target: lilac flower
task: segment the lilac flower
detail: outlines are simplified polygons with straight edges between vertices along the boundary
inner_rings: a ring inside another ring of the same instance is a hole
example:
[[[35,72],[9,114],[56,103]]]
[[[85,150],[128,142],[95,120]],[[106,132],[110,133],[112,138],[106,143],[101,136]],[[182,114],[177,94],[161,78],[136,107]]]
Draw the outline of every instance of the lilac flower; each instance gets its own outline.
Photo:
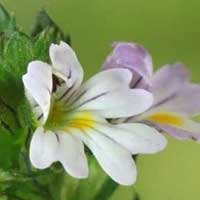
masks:
[[[193,120],[193,117],[200,114],[200,85],[191,83],[189,81],[189,74],[184,65],[180,63],[170,65],[166,65],[162,67],[152,75],[152,66],[151,57],[143,47],[133,43],[115,43],[113,52],[108,57],[103,65],[103,69],[106,69],[118,67],[127,68],[133,72],[133,77],[138,77],[138,81],[130,85],[133,87],[147,89],[153,93],[154,97],[154,102],[151,108],[147,111],[134,117],[130,117],[125,120],[127,122],[144,122],[155,127],[161,132],[165,132],[178,139],[190,139],[200,140],[200,124]]]

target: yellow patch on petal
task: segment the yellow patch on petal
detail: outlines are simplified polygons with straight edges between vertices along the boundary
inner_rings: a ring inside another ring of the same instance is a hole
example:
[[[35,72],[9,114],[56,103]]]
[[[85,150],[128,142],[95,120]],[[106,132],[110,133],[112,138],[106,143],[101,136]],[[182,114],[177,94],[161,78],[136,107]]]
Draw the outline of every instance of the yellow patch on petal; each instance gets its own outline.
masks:
[[[83,131],[89,128],[92,128],[94,126],[95,122],[95,121],[91,113],[89,112],[79,112],[81,113],[77,114],[70,119],[66,125],[65,129],[66,131],[70,128],[75,128],[83,130]]]
[[[165,112],[157,112],[159,113],[155,113],[147,117],[147,120],[157,123],[163,124],[176,126],[180,127],[184,125],[184,119],[182,119],[182,118],[178,116],[173,113]]]

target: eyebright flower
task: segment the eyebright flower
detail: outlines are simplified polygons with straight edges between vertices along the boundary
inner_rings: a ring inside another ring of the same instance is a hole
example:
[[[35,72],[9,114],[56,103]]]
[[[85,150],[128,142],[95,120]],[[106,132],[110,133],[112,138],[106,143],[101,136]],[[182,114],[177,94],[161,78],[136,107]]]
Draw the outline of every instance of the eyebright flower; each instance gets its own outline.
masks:
[[[172,65],[165,65],[153,74],[152,61],[151,57],[145,49],[139,45],[132,43],[115,43],[113,52],[108,57],[103,65],[103,69],[112,69],[117,67],[129,69],[137,79],[133,80],[132,88],[145,88],[152,92],[154,96],[154,102],[149,110],[137,116],[128,118],[124,121],[129,122],[144,122],[155,127],[161,132],[165,132],[178,139],[186,139],[190,138],[196,140],[200,140],[200,124],[193,120],[193,117],[200,114],[200,85],[189,83],[189,74],[184,65],[180,63]]]
[[[40,61],[34,61],[28,64],[28,71],[23,77],[23,81],[27,97],[31,105],[38,122],[38,126],[32,138],[30,146],[30,159],[34,167],[41,169],[49,167],[52,163],[57,161],[61,162],[64,168],[71,176],[79,178],[84,178],[88,176],[88,166],[83,143],[89,148],[96,158],[103,169],[112,179],[121,184],[127,185],[134,184],[136,177],[136,167],[131,155],[141,153],[155,153],[163,149],[166,145],[166,141],[164,137],[154,129],[143,124],[139,123],[130,123],[113,125],[107,120],[113,118],[128,117],[140,114],[149,108],[153,102],[153,97],[151,93],[142,89],[133,89],[129,88],[129,84],[132,79],[132,74],[129,70],[120,68],[103,71],[97,74],[82,85],[83,70],[73,50],[63,41],[59,45],[53,44],[50,46],[49,53],[51,61],[51,65]]]

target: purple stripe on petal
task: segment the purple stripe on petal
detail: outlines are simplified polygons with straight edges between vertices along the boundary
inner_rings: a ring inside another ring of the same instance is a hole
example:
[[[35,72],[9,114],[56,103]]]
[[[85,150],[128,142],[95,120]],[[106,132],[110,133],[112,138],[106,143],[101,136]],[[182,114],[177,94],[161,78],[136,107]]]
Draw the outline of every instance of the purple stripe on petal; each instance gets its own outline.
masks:
[[[187,70],[183,64],[179,63],[172,65],[167,65],[163,67],[155,73],[151,81],[151,91],[153,92],[155,99],[154,105],[160,105],[167,102],[169,100],[174,99],[171,97],[175,97],[180,90],[184,87],[185,83],[189,81],[189,74]]]
[[[181,140],[185,140],[190,139],[200,142],[200,131],[199,134],[190,132],[191,131],[188,131],[174,127],[167,125],[163,125],[150,122],[145,122],[149,125],[154,127],[160,132],[166,133],[167,134],[177,139]]]
[[[110,92],[105,92],[101,93],[91,98],[86,100],[79,105],[77,106],[79,107],[83,106],[85,104],[95,100],[109,93]]]
[[[162,109],[171,111],[176,112],[183,113],[188,116],[200,114],[200,85],[196,84],[192,84],[186,83],[187,84],[183,84],[181,89],[171,98],[164,102],[160,106]],[[158,104],[157,105],[158,107]]]

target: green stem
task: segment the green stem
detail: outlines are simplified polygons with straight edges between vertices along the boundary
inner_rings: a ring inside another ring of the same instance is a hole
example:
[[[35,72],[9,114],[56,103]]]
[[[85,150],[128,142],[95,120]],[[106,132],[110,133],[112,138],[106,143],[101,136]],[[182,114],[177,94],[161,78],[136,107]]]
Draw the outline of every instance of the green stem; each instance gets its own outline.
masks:
[[[110,198],[114,192],[118,187],[118,184],[108,177],[109,178],[105,181],[100,190],[94,198],[94,200],[106,200]]]
[[[133,199],[134,200],[140,200],[139,194],[137,193],[135,193],[135,195]]]

